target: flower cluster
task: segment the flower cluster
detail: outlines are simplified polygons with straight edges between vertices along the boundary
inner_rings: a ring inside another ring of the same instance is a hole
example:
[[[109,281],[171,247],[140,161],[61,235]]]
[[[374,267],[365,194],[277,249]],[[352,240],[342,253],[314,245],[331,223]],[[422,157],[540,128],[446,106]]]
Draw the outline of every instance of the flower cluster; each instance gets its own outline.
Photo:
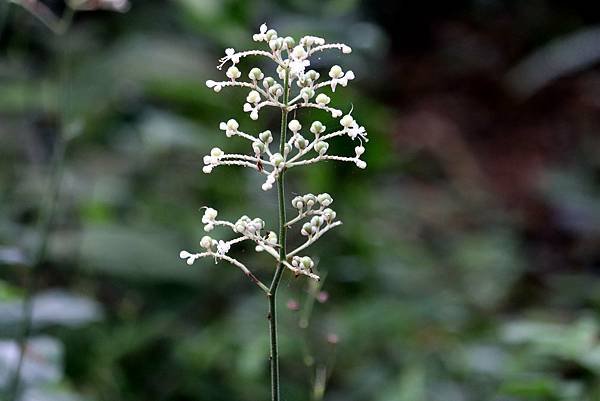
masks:
[[[270,190],[282,170],[328,160],[352,162],[359,168],[366,168],[366,162],[360,158],[365,150],[362,143],[368,141],[366,129],[354,119],[351,111],[345,115],[340,109],[330,106],[331,98],[321,90],[328,88],[335,92],[337,86],[345,86],[356,77],[351,70],[345,71],[338,65],[332,66],[328,73],[329,80],[319,81],[321,74],[310,67],[310,57],[316,53],[328,49],[339,49],[345,54],[351,53],[351,47],[338,43],[326,44],[323,38],[312,36],[303,36],[297,44],[293,37],[279,37],[277,32],[263,24],[253,38],[256,42],[265,42],[270,50],[253,50],[237,52],[233,49],[227,49],[219,67],[220,69],[231,63],[226,71],[227,81],[207,80],[206,85],[218,93],[225,87],[241,87],[249,90],[243,108],[253,120],[258,119],[260,110],[265,107],[274,107],[291,111],[303,108],[314,108],[328,111],[334,119],[339,119],[339,128],[326,132],[327,127],[321,121],[312,121],[307,130],[295,119],[289,122],[288,127],[291,132],[289,139],[283,148],[283,152],[272,151],[270,145],[274,140],[269,130],[253,135],[240,131],[240,125],[234,118],[220,124],[220,129],[229,137],[238,136],[250,141],[252,151],[248,154],[228,154],[217,148],[212,149],[211,153],[204,158],[204,172],[209,173],[218,165],[237,165],[251,168],[267,176],[261,189]],[[271,59],[276,65],[275,77],[267,76],[260,68],[252,67],[247,74],[248,80],[242,80],[242,73],[237,66],[241,59],[249,56],[261,56]],[[353,140],[359,139],[353,156],[345,156],[329,154],[330,140],[340,136],[346,136]],[[284,88],[288,86],[292,93],[294,81],[298,88],[296,94],[291,96],[284,103]]]
[[[215,208],[206,207],[202,219],[205,232],[210,232],[219,226],[228,227],[237,237],[227,241],[214,239],[208,235],[203,236],[199,244],[203,251],[199,253],[193,253],[184,250],[180,252],[180,258],[185,259],[188,265],[192,265],[197,258],[212,257],[216,260],[225,260],[241,268],[248,275],[250,270],[239,261],[227,255],[233,245],[249,240],[254,243],[256,252],[266,252],[279,262],[279,254],[277,250],[279,246],[277,234],[273,231],[265,231],[265,222],[259,218],[251,218],[245,215],[234,221],[218,220],[218,212]],[[296,275],[304,275],[317,280],[320,278],[312,270],[314,263],[309,256],[295,256],[312,244],[323,234],[329,230],[341,224],[341,222],[335,220],[337,214],[328,207],[333,201],[330,195],[325,193],[317,195],[310,194],[294,198],[291,205],[299,211],[299,215],[285,225],[289,226],[304,219],[311,218],[309,222],[302,225],[301,234],[308,237],[306,241],[295,249],[286,255],[292,258],[290,264],[287,259],[281,262]]]
[[[224,57],[220,59],[219,70],[225,69],[226,80],[220,81],[207,80],[206,85],[217,93],[228,87],[238,87],[247,90],[243,110],[253,120],[258,120],[261,109],[274,106],[282,111],[282,139],[275,149],[273,133],[269,130],[255,133],[243,132],[238,121],[232,118],[220,123],[219,128],[227,138],[240,137],[250,143],[248,154],[227,153],[215,146],[204,158],[203,172],[209,174],[216,166],[229,165],[248,167],[266,176],[262,189],[266,191],[271,189],[284,172],[292,168],[330,160],[354,163],[358,168],[366,169],[366,162],[361,158],[365,151],[364,144],[368,141],[366,129],[358,123],[352,114],[353,109],[346,113],[331,105],[331,99],[327,91],[335,92],[337,88],[347,86],[355,77],[353,72],[335,64],[330,68],[325,79],[321,79],[321,73],[311,68],[311,56],[328,49],[340,50],[344,55],[351,52],[351,47],[340,43],[326,43],[322,37],[304,36],[297,41],[291,37],[279,36],[277,32],[263,24],[253,37],[254,41],[265,43],[266,50],[237,51],[233,49],[226,49]],[[202,222],[207,233],[219,226],[228,227],[235,236],[229,240],[217,240],[207,235],[200,240],[201,253],[182,251],[180,257],[192,265],[197,258],[208,257],[227,261],[238,267],[268,294],[270,290],[251,274],[244,264],[228,255],[232,245],[251,240],[257,252],[265,252],[296,275],[304,275],[318,280],[319,276],[314,272],[315,263],[310,257],[300,254],[328,231],[342,223],[336,219],[336,212],[330,207],[334,201],[328,193],[310,194],[295,197],[292,201],[292,206],[299,214],[288,222],[281,219],[283,234],[296,223],[305,242],[288,252],[275,232],[267,230],[262,219],[243,216],[235,221],[219,220],[217,209],[205,208]],[[324,110],[336,121],[329,130],[323,121],[313,120],[304,125],[296,118],[287,122],[288,113],[306,108]],[[257,56],[269,59],[276,65],[271,74],[255,66],[243,73],[238,67],[240,60],[251,56]],[[346,137],[357,142],[353,155],[338,155],[330,151],[332,140],[338,137]]]

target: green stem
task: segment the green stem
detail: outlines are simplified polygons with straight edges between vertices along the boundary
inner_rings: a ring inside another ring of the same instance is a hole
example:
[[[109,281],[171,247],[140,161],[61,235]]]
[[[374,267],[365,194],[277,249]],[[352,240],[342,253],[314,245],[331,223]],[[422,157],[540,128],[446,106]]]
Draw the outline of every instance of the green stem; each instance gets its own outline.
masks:
[[[284,262],[287,256],[286,251],[286,226],[285,193],[284,180],[285,166],[280,173],[277,182],[279,209],[279,260],[269,291],[269,312],[268,316],[270,329],[270,342],[271,346],[270,353],[271,387],[272,401],[280,401],[279,369],[278,348],[277,318],[276,315],[276,294],[282,275],[284,268]],[[285,107],[282,110],[280,138],[280,153],[284,156],[284,147],[286,142],[287,120],[288,112],[287,108],[289,100],[289,68],[285,76],[284,85],[283,102]]]

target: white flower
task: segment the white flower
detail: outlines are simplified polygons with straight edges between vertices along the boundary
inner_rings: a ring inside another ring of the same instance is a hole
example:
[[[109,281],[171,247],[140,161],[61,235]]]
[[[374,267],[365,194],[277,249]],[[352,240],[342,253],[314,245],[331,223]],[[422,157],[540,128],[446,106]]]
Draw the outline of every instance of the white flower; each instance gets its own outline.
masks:
[[[326,222],[330,223],[334,221],[336,216],[336,212],[329,208],[327,208],[323,210],[322,215]]]
[[[269,46],[272,51],[275,52],[279,51],[283,46],[284,42],[283,43],[283,38],[275,37],[277,38],[271,39],[269,41]]]
[[[334,65],[329,71],[329,75],[331,79],[330,85],[333,91],[335,92],[336,87],[338,84],[344,87],[348,85],[348,81],[352,80],[356,77],[352,71],[347,71],[345,74],[342,70],[338,65]]]
[[[294,119],[289,122],[288,126],[291,131],[295,133],[299,131],[301,128],[302,127],[298,120]]]
[[[327,207],[333,202],[333,200],[331,196],[327,193],[323,193],[318,195],[317,196],[317,200],[322,206]]]
[[[306,67],[310,66],[310,61],[308,60],[292,60],[290,63],[290,75],[294,77],[299,77],[303,76],[305,71]]]
[[[254,81],[258,81],[264,78],[264,75],[260,69],[255,67],[251,69],[248,75],[250,79]]]
[[[231,137],[235,135],[238,132],[239,124],[235,119],[231,119],[226,122],[221,122],[219,126],[220,129],[224,131],[227,137]]]
[[[366,130],[363,126],[359,126],[358,124],[349,113],[340,119],[340,123],[343,127],[345,132],[353,141],[357,137],[359,137],[366,142],[368,142]],[[362,151],[364,154],[364,147]]]
[[[239,127],[239,123],[234,119],[229,119],[227,122],[227,129],[233,131],[237,131]]]
[[[188,251],[182,250],[179,255],[180,258],[183,259],[187,259],[186,262],[188,265],[192,265],[195,260],[197,257],[197,256],[190,253]]]
[[[330,97],[322,93],[318,95],[317,96],[315,100],[316,100],[317,104],[324,106],[330,103]]]
[[[275,232],[274,231],[270,231],[266,239],[266,242],[271,245],[277,245],[277,236]]]
[[[308,54],[302,45],[297,45],[293,50],[290,55],[290,60],[289,64],[290,70],[290,74],[294,77],[299,77],[303,76],[305,71],[306,67],[310,66],[310,62],[307,58]]]
[[[322,45],[325,43],[325,39],[319,37],[306,35],[308,36],[302,37],[299,43],[304,44],[308,47],[312,47],[314,45]]]
[[[302,116],[301,108],[315,108],[330,113],[333,118],[340,119],[341,129],[327,134],[326,127],[319,121],[313,121],[310,125],[310,132],[315,136],[307,140],[300,132],[309,121],[291,119],[287,125],[291,133],[280,145],[280,153],[272,153],[269,146],[274,140],[271,131],[245,133],[239,130],[240,125],[234,118],[221,122],[219,127],[227,137],[236,137],[250,142],[246,152],[226,153],[216,146],[203,159],[203,173],[209,173],[217,166],[225,165],[247,167],[266,177],[262,187],[265,191],[270,190],[285,171],[298,166],[304,166],[326,160],[354,162],[359,168],[366,168],[366,162],[359,158],[366,152],[363,143],[367,141],[365,128],[359,125],[352,116],[352,111],[342,117],[342,110],[329,106],[331,98],[318,90],[331,86],[332,92],[339,86],[346,86],[354,77],[353,71],[345,71],[338,65],[332,66],[328,72],[330,80],[318,83],[321,74],[310,69],[312,56],[326,50],[337,49],[346,54],[351,52],[351,48],[341,43],[325,43],[325,39],[314,36],[304,36],[297,43],[291,36],[279,37],[277,32],[263,24],[251,38],[266,45],[267,49],[237,51],[232,48],[225,49],[225,55],[220,61],[219,70],[230,61],[223,81],[206,80],[207,87],[219,92],[224,88],[244,88],[247,94],[242,108],[254,120],[258,119],[260,110],[264,107],[273,107]],[[309,256],[296,256],[301,251],[311,245],[329,230],[341,224],[336,218],[336,213],[328,207],[334,202],[330,194],[322,193],[316,196],[312,194],[294,197],[292,205],[299,214],[285,225],[291,227],[298,222],[301,234],[307,237],[305,242],[286,254],[286,260],[280,260],[278,238],[274,231],[265,232],[265,222],[261,219],[242,216],[235,223],[218,219],[218,211],[212,208],[205,208],[202,218],[205,232],[211,232],[218,226],[229,228],[239,235],[231,240],[216,240],[207,235],[200,240],[200,247],[206,250],[201,253],[180,252],[180,257],[190,265],[198,258],[212,255],[216,260],[224,260],[237,266],[267,293],[269,289],[253,275],[249,269],[239,261],[227,255],[233,245],[248,240],[253,241],[257,252],[265,252],[290,269],[297,275],[304,274],[318,280],[318,276],[312,272],[315,263]],[[244,78],[237,65],[241,58],[260,56],[274,62],[277,74],[273,77],[266,77],[260,68],[253,67]],[[355,156],[334,153],[329,139],[344,135],[354,139],[358,137],[360,144],[354,147]],[[289,92],[284,94],[284,80]],[[311,151],[317,152],[318,156],[310,155]],[[282,97],[286,99],[287,104],[283,103]]]
[[[292,266],[299,269],[304,270],[310,270],[314,267],[314,263],[310,257],[306,256],[302,257],[296,256],[294,256],[292,260]]]
[[[259,235],[261,230],[264,228],[265,224],[263,220],[259,218],[251,219],[245,215],[240,217],[234,225],[234,231],[238,233],[243,234],[251,238],[255,238],[255,236]]]
[[[266,180],[264,184],[262,186],[262,190],[266,191],[272,189],[272,187],[275,182],[275,171],[272,172],[272,173],[268,175]]]
[[[209,207],[205,209],[202,219],[202,223],[205,224],[204,229],[206,232],[210,232],[214,228],[214,224],[217,216],[218,214],[217,210]]]
[[[209,155],[204,156],[203,161],[206,166],[203,167],[203,172],[207,174],[211,172],[214,167],[219,163],[221,157],[225,156],[223,152],[220,148],[214,147]]]
[[[306,194],[303,196],[303,200],[305,204],[308,208],[312,208],[312,207],[316,202],[317,200],[314,194],[308,193],[310,194]]]
[[[332,78],[337,79],[343,76],[343,72],[340,66],[339,65],[336,65],[332,66],[329,72],[329,76]]]
[[[356,162],[355,162],[357,167],[363,169],[365,169],[367,166],[366,162],[362,160],[356,160]]]
[[[208,80],[206,81],[206,85],[208,88],[212,88],[217,93],[221,91],[222,87],[220,84],[212,80]]]
[[[234,65],[238,63],[239,63],[240,58],[240,54],[235,52],[234,48],[229,48],[225,50],[225,57],[224,57],[219,60],[222,63],[216,68],[221,69],[224,64],[231,60]]]
[[[213,244],[213,239],[209,236],[203,236],[201,240],[200,241],[200,246],[205,249],[210,251],[211,248]]]
[[[231,246],[229,243],[222,240],[219,240],[217,244],[217,253],[220,255],[224,255],[228,253],[231,247]]]
[[[355,123],[354,118],[349,114],[346,115],[340,119],[340,123],[344,128],[348,128],[352,127]]]
[[[299,45],[293,49],[292,54],[293,59],[299,60],[304,59],[306,58],[307,54],[307,53],[303,46]]]
[[[295,196],[297,197],[293,198],[292,202],[291,202],[293,207],[297,209],[301,209],[305,206],[304,205],[303,197],[299,196]]]
[[[367,134],[365,129],[363,126],[359,126],[355,121],[355,124],[351,127],[347,129],[346,130],[347,133],[349,137],[353,140],[357,137],[359,137],[366,142],[368,142],[368,138],[366,138]]]
[[[256,41],[262,41],[266,40],[267,25],[264,23],[260,26],[259,31],[259,33],[253,35],[253,40]]]
[[[272,163],[277,167],[283,163],[284,161],[284,157],[279,153],[274,153],[270,158],[271,163]]]
[[[261,100],[259,92],[255,91],[257,90],[251,90],[246,98],[247,102],[255,104],[260,102]]]
[[[233,80],[234,80],[240,77],[241,75],[241,73],[239,69],[235,66],[230,66],[226,73],[226,75],[227,77]]]
[[[215,158],[218,158],[224,155],[223,151],[219,148],[217,147],[215,147],[211,149],[211,156]]]

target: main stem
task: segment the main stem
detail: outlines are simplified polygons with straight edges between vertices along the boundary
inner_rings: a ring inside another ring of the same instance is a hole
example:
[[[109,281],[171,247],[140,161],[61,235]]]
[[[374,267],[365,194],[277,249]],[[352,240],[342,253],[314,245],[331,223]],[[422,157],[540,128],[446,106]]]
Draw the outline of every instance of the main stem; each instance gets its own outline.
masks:
[[[271,388],[272,401],[280,401],[279,369],[278,348],[277,318],[276,313],[276,292],[281,279],[284,268],[283,262],[286,260],[286,226],[285,193],[284,180],[285,166],[279,174],[277,181],[277,185],[279,209],[279,259],[273,279],[269,289],[269,309],[270,343],[271,347],[270,352]],[[286,69],[284,83],[283,102],[285,107],[282,110],[280,138],[280,153],[284,156],[284,147],[286,142],[287,120],[288,112],[287,108],[289,100],[289,69]]]

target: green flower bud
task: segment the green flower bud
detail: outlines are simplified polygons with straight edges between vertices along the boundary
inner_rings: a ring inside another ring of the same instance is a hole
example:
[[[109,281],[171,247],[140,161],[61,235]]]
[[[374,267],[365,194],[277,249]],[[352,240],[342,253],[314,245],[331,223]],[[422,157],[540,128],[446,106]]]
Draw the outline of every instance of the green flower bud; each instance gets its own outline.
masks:
[[[317,196],[317,200],[322,206],[327,207],[333,202],[333,200],[331,196],[327,193],[323,193],[318,195]]]
[[[274,85],[277,82],[271,77],[266,77],[263,81],[263,86],[267,89]]]
[[[270,29],[266,32],[265,37],[267,41],[271,41],[272,39],[277,38],[277,31],[273,29]]]
[[[255,67],[251,69],[248,75],[251,80],[257,81],[263,79],[264,75],[260,69]]]
[[[284,43],[287,48],[290,49],[294,48],[295,44],[295,40],[291,37],[289,36],[284,38]]]
[[[304,202],[302,197],[301,196],[297,196],[292,199],[292,206],[295,208],[300,210],[301,209],[304,207]]]
[[[315,151],[319,153],[320,155],[324,155],[327,152],[329,145],[328,143],[323,141],[320,141],[316,143],[314,147]]]
[[[302,88],[300,92],[301,97],[306,101],[307,101],[312,98],[315,95],[315,91],[311,88]]]
[[[267,130],[260,133],[259,134],[259,138],[262,142],[266,144],[271,143],[273,139],[272,134],[270,130]]]
[[[265,146],[263,142],[255,141],[252,144],[253,149],[255,153],[260,155],[260,154],[264,153],[265,149]]]
[[[311,126],[310,131],[314,134],[316,135],[322,133],[327,128],[319,121],[314,121]]]

